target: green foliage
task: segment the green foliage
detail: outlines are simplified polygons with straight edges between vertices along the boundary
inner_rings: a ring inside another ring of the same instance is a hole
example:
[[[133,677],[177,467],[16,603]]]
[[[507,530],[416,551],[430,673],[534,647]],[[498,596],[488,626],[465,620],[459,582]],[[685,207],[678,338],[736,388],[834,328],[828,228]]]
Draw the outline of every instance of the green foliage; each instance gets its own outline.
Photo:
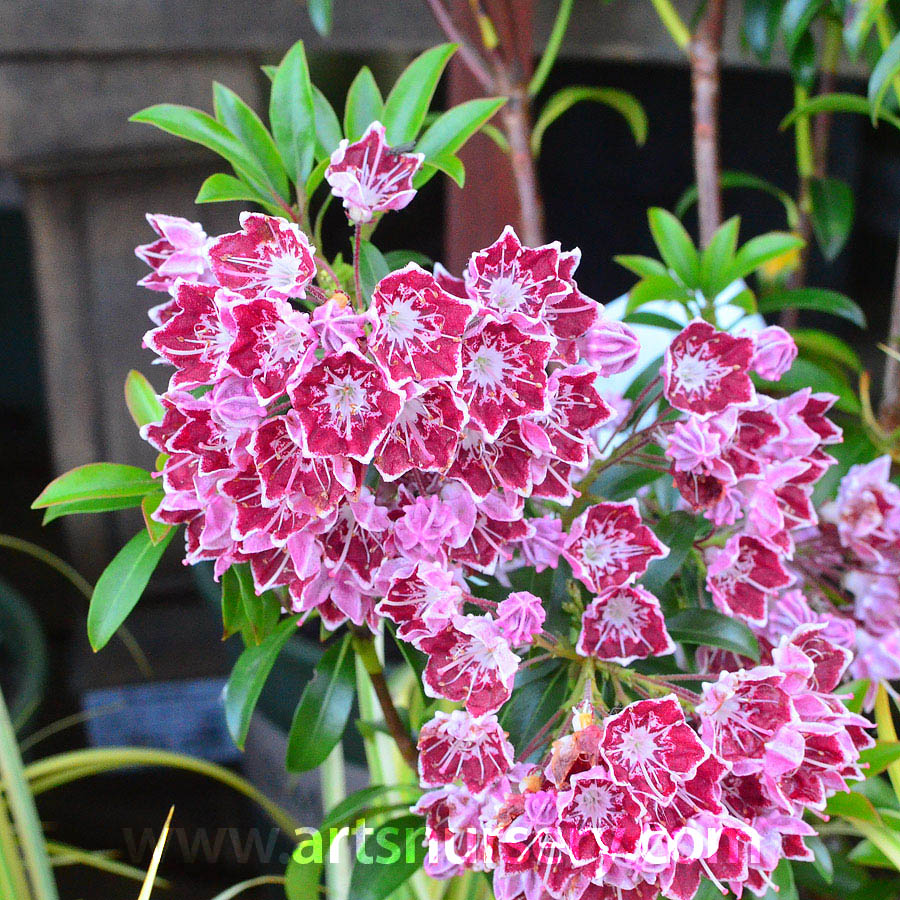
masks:
[[[286,764],[289,771],[306,771],[320,765],[339,741],[347,725],[355,692],[355,668],[350,634],[346,634],[343,639],[331,645],[316,667],[316,674],[305,688],[295,712],[289,734]]]
[[[713,609],[690,608],[681,610],[666,618],[666,627],[674,641],[694,645],[702,645],[721,648],[750,658],[755,661],[759,660],[760,652],[757,639],[744,623],[738,620],[724,615]]]
[[[413,815],[405,815],[377,826],[372,834],[367,835],[362,845],[357,851],[357,863],[354,867],[351,877],[349,896],[357,900],[384,900],[409,879],[423,864],[427,850],[424,839],[425,820]]]
[[[127,543],[102,573],[95,586],[89,608],[87,624],[88,635],[92,648],[97,651],[104,647],[129,615],[139,600],[163,554],[175,533],[175,529],[170,529],[163,539],[154,543],[147,531],[143,529]]]
[[[810,217],[819,246],[826,259],[833,260],[839,255],[848,240],[853,224],[855,203],[851,188],[847,183],[835,178],[813,178],[809,184],[811,204]]]

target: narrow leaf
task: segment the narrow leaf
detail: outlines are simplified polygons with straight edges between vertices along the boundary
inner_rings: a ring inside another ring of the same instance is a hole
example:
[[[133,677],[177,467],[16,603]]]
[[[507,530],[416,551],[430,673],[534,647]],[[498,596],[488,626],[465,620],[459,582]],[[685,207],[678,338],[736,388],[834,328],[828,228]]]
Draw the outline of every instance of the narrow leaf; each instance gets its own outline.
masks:
[[[812,206],[811,217],[814,230],[820,249],[827,260],[834,260],[844,247],[849,237],[854,218],[854,199],[852,190],[846,182],[833,178],[815,178],[810,181],[809,187]]]
[[[653,238],[665,263],[679,278],[686,287],[692,288],[698,286],[699,278],[699,256],[691,239],[684,227],[676,217],[666,210],[656,207],[649,210],[648,217]]]
[[[341,738],[349,717],[355,692],[355,666],[350,633],[341,641],[331,645],[317,666],[315,676],[307,685],[296,709],[288,737],[286,767],[291,771],[307,771],[321,764]]]
[[[884,97],[894,78],[900,71],[900,34],[896,34],[879,59],[869,78],[867,96],[870,108],[870,118],[874,126],[877,121]]]
[[[360,276],[362,291],[366,300],[370,299],[375,288],[379,281],[390,273],[390,269],[384,257],[374,245],[367,241],[362,241],[360,248]]]
[[[32,504],[33,509],[42,508],[58,504],[68,504],[80,501],[98,501],[111,498],[140,498],[150,492],[158,490],[158,485],[149,471],[134,466],[110,463],[94,463],[78,467],[57,477],[45,488]]]
[[[545,104],[533,128],[531,140],[532,153],[536,158],[540,153],[543,136],[549,126],[573,106],[580,102],[588,101],[604,104],[620,113],[630,128],[635,141],[641,147],[646,141],[648,129],[648,121],[647,116],[641,104],[632,94],[612,88],[581,86],[568,86],[554,93]]]
[[[313,94],[303,42],[299,41],[292,46],[283,59],[273,81],[270,98],[269,117],[275,142],[286,167],[298,187],[304,184],[313,164],[316,138]]]
[[[396,145],[412,141],[417,137],[429,108],[441,74],[457,48],[457,44],[445,43],[429,49],[416,58],[400,75],[385,102],[382,121],[386,129],[386,137],[389,144]]]
[[[746,242],[736,253],[730,276],[731,280],[745,278],[757,270],[766,263],[772,260],[803,247],[804,243],[802,239],[796,235],[790,233],[773,231],[753,238]]]
[[[135,370],[131,370],[126,377],[124,388],[126,405],[133,420],[139,428],[145,425],[161,421],[164,414],[164,410],[153,387],[143,374]]]
[[[206,178],[202,184],[195,199],[196,203],[207,203],[241,201],[250,201],[260,205],[273,214],[283,215],[284,210],[273,202],[272,198],[267,196],[239,178],[223,173],[217,173]]]
[[[350,87],[346,96],[344,116],[344,134],[351,142],[358,140],[373,121],[380,121],[383,116],[383,103],[380,91],[369,68],[365,65],[360,70]]]
[[[427,160],[433,157],[453,155],[463,146],[468,139],[484,125],[505,103],[505,98],[483,98],[462,103],[441,114],[425,132],[417,144],[416,151],[424,154]]]
[[[426,853],[423,821],[419,816],[407,815],[383,824],[375,828],[357,851],[357,862],[354,866],[351,877],[349,895],[354,900],[384,900],[409,879],[423,864]]]
[[[338,145],[342,137],[340,124],[337,116],[331,104],[322,92],[314,84],[312,88],[314,106],[316,143],[315,148],[315,155],[318,160],[328,158]]]
[[[711,609],[690,608],[681,610],[666,619],[666,626],[671,636],[676,642],[717,647],[746,656],[757,662],[760,655],[757,639],[745,624]]]
[[[865,328],[866,322],[865,315],[857,304],[849,298],[839,292],[816,288],[798,288],[772,291],[759,299],[758,304],[760,313],[764,314],[776,312],[786,309],[812,310],[846,319],[861,328]]]
[[[227,726],[236,745],[243,749],[253,712],[266,681],[276,660],[290,637],[296,633],[298,617],[294,616],[281,622],[273,632],[259,645],[247,647],[236,662],[223,692],[223,700]]]
[[[130,614],[140,598],[176,530],[172,528],[159,543],[154,544],[146,530],[141,531],[120,550],[98,579],[90,603],[87,620],[88,637],[94,652],[102,649]]]
[[[159,522],[152,518],[152,514],[157,510],[164,497],[163,492],[146,495],[141,502],[141,509],[146,529],[152,543],[157,544],[161,543],[172,529],[171,525],[165,523]]]

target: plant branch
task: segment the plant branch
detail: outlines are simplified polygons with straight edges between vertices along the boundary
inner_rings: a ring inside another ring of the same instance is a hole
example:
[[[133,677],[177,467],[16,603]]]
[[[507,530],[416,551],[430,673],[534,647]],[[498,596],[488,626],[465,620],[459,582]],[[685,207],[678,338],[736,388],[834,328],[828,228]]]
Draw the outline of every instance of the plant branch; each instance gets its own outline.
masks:
[[[489,71],[480,53],[455,24],[451,15],[441,0],[426,0],[433,15],[441,29],[450,40],[458,45],[459,56],[474,77],[486,91],[491,92],[495,90],[494,78]]]
[[[356,306],[358,311],[364,311],[361,282],[360,264],[362,233],[361,225],[357,224],[354,231],[353,258],[354,281]]]
[[[900,360],[891,353],[886,353],[883,380],[883,390],[879,410],[879,424],[889,432],[900,426]],[[900,243],[898,249],[891,306],[890,328],[888,346],[897,349],[900,338]]]
[[[693,133],[695,176],[698,192],[698,214],[701,247],[707,245],[721,222],[722,214],[719,150],[719,92],[721,47],[725,10],[725,0],[709,0],[705,14],[690,45],[689,53],[693,94]]]
[[[404,759],[413,770],[417,770],[418,753],[410,735],[403,724],[390,693],[371,633],[367,629],[353,628],[352,632],[354,649],[361,660],[369,677],[383,713],[386,725]]]

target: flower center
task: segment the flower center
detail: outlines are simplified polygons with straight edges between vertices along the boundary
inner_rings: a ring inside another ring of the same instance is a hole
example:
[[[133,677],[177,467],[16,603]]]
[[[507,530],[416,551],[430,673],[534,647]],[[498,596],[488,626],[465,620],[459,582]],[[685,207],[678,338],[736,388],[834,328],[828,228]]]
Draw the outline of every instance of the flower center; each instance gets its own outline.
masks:
[[[383,321],[390,340],[396,343],[405,343],[414,337],[419,323],[419,313],[414,309],[412,300],[394,300],[386,306]]]
[[[502,383],[507,366],[502,354],[496,347],[482,346],[468,364],[467,369],[470,379],[478,388],[492,388]]]
[[[501,275],[492,281],[488,293],[490,305],[497,309],[504,310],[515,310],[526,304],[527,298],[524,286],[510,275]]]

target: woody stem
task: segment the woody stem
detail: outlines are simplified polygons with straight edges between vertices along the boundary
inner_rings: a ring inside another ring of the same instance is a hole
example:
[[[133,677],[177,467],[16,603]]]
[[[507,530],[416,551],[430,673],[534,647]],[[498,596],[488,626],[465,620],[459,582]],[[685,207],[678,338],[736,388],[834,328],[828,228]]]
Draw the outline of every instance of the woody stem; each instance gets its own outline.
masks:
[[[418,756],[416,747],[409,733],[403,724],[390,693],[385,677],[383,668],[377,654],[372,634],[365,629],[353,628],[352,633],[353,646],[368,675],[382,710],[387,727],[405,761],[413,770],[417,769]]]
[[[363,302],[361,282],[360,263],[362,235],[362,231],[361,227],[358,223],[355,227],[353,258],[354,282],[356,298],[356,305],[358,310],[362,311],[363,307]]]

